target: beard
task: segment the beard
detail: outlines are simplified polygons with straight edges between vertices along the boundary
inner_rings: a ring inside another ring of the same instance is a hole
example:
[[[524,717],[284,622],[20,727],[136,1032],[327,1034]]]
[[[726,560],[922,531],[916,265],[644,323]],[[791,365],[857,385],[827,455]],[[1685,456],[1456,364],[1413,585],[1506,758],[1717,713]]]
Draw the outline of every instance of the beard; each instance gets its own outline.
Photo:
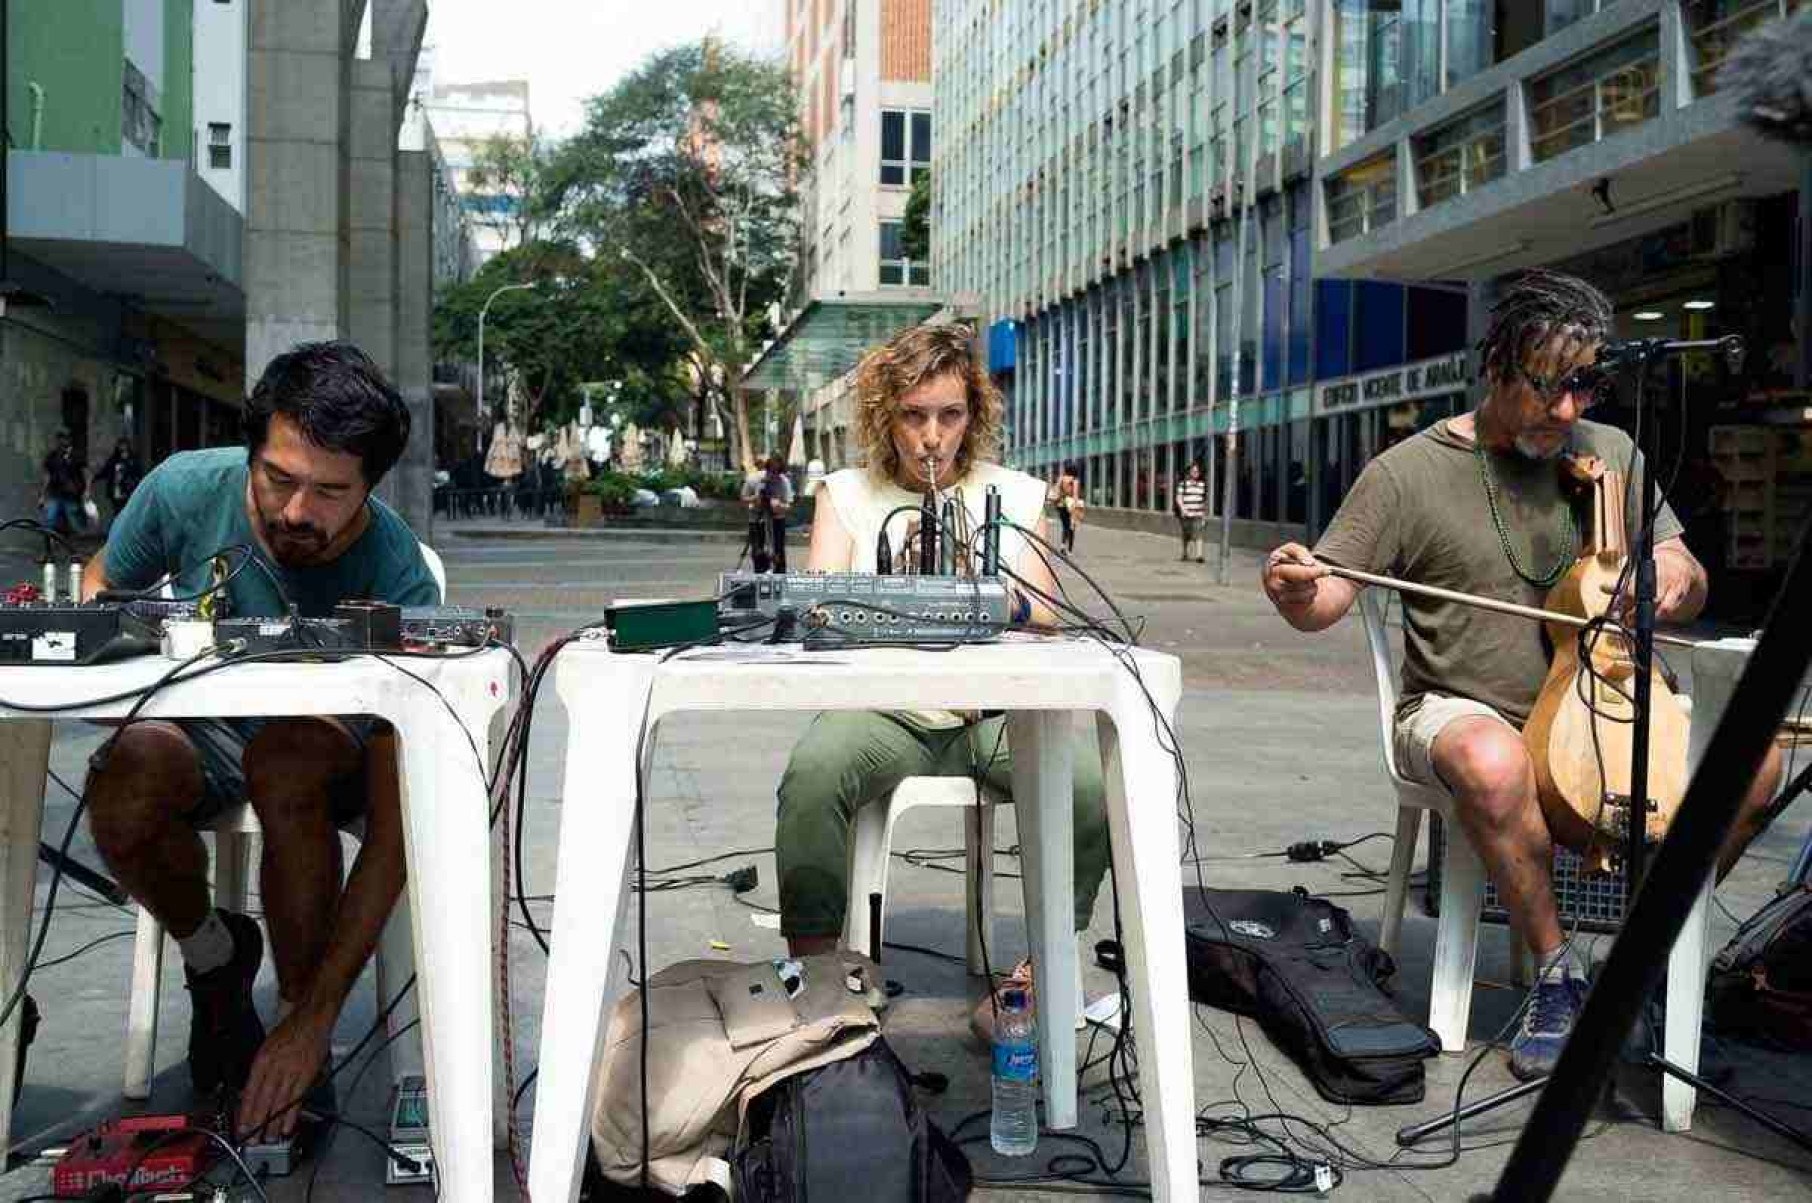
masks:
[[[1558,458],[1566,449],[1566,440],[1557,440],[1550,446],[1545,446],[1530,436],[1518,434],[1512,442],[1517,452],[1526,459],[1537,461],[1546,461]]]
[[[332,536],[325,529],[309,524],[297,525],[261,517],[262,534],[273,558],[284,567],[305,566],[316,562],[321,554],[332,543]]]

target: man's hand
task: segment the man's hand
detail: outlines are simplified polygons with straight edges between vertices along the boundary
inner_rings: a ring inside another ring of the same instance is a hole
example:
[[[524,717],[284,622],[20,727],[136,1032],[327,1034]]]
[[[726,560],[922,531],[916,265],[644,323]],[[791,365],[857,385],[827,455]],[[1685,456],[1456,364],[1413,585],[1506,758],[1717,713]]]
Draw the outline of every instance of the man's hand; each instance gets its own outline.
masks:
[[[286,1138],[294,1132],[301,1114],[301,1100],[314,1084],[328,1056],[333,1022],[300,1009],[291,1012],[267,1037],[256,1056],[238,1110],[236,1132],[241,1139],[249,1139],[263,1129],[266,1138]]]
[[[1319,588],[1318,581],[1329,575],[1329,569],[1315,560],[1310,550],[1294,541],[1277,547],[1267,558],[1261,578],[1264,590],[1274,605],[1280,609],[1300,610],[1314,604]]]

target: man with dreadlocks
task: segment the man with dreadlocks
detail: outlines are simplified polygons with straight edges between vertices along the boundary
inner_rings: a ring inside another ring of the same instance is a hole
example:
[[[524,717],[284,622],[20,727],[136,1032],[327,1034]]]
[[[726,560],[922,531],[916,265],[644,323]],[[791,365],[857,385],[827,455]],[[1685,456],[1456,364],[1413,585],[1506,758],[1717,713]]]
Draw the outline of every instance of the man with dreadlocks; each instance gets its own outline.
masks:
[[[1362,586],[1328,574],[1326,563],[1537,607],[1581,552],[1579,517],[1562,492],[1557,460],[1564,454],[1597,456],[1610,465],[1629,466],[1638,491],[1641,466],[1627,434],[1582,418],[1607,389],[1596,355],[1612,328],[1612,304],[1582,279],[1532,270],[1504,290],[1481,348],[1484,397],[1476,410],[1439,422],[1369,461],[1313,552],[1288,542],[1269,555],[1261,578],[1268,597],[1287,622],[1306,633],[1326,629],[1347,613]],[[1480,856],[1518,932],[1541,962],[1538,985],[1509,1051],[1511,1071],[1526,1080],[1551,1071],[1584,999],[1585,957],[1563,934],[1551,883],[1553,839],[1539,806],[1531,761],[1520,734],[1547,672],[1541,627],[1525,619],[1405,592],[1402,689],[1393,738],[1395,763],[1405,776],[1450,792],[1459,826]],[[1705,604],[1707,576],[1681,538],[1681,524],[1664,502],[1655,519],[1658,618],[1666,622],[1689,622]],[[1759,830],[1778,775],[1778,760],[1769,759],[1720,857],[1720,876]]]

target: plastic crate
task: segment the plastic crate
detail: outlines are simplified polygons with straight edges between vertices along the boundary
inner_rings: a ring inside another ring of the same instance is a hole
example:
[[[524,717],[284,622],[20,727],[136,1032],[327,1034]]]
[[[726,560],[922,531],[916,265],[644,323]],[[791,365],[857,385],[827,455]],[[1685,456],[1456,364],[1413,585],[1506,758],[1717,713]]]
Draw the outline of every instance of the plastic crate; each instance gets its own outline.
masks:
[[[1576,919],[1579,930],[1597,933],[1613,933],[1620,927],[1627,903],[1627,882],[1621,865],[1608,873],[1587,873],[1581,856],[1571,849],[1556,847],[1551,877],[1563,930],[1572,930]],[[1425,905],[1429,915],[1438,916],[1445,838],[1443,819],[1437,814],[1429,814],[1428,868]],[[1496,886],[1487,879],[1480,920],[1507,925],[1509,916],[1502,905]]]

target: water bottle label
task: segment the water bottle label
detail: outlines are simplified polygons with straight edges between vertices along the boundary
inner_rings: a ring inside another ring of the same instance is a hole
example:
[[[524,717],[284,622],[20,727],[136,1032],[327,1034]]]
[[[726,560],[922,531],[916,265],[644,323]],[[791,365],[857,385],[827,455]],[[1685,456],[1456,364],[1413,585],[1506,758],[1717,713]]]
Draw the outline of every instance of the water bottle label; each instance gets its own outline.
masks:
[[[1037,1078],[1037,1057],[1035,1047],[1028,1043],[995,1043],[993,1050],[993,1076],[1000,1080],[1029,1083]]]

